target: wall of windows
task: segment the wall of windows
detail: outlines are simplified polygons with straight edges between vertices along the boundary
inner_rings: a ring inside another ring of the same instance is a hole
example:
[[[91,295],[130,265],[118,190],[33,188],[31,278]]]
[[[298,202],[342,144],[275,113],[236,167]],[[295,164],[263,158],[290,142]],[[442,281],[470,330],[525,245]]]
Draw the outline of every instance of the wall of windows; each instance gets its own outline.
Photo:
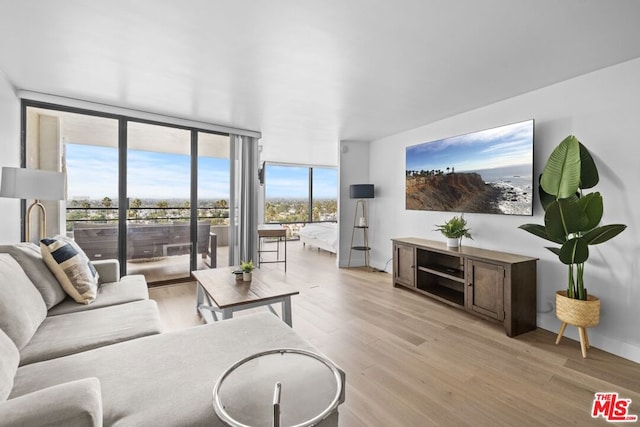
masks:
[[[65,234],[76,241],[92,260],[120,258],[122,274],[144,274],[148,283],[158,283],[189,278],[192,270],[228,265],[230,258],[229,238],[231,185],[230,166],[230,136],[188,127],[142,120],[61,106],[26,101],[24,105],[25,167],[66,172],[66,201],[46,201],[48,230],[50,234]]]
[[[265,180],[264,184],[265,192],[265,223],[276,223],[285,224],[290,231],[291,237],[296,237],[298,229],[306,223],[313,222],[337,222],[338,176],[336,168],[273,164],[266,163],[265,168]]]

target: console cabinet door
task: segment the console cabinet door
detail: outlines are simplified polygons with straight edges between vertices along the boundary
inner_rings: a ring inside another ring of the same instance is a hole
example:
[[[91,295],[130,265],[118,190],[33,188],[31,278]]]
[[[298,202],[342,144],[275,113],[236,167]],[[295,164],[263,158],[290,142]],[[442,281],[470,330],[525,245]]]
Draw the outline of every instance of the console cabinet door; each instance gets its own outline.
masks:
[[[399,284],[411,287],[415,287],[415,247],[412,246],[394,243],[393,261],[394,263],[394,284]]]
[[[504,304],[504,285],[505,271],[503,266],[474,260],[467,260],[467,269],[466,306],[467,309],[501,321],[505,319]]]

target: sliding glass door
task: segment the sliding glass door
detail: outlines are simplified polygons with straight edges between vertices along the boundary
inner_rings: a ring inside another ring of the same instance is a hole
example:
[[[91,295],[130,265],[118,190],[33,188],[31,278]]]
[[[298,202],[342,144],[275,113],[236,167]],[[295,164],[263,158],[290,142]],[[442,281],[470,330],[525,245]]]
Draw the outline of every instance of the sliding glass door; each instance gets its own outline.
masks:
[[[197,180],[198,184],[197,191],[198,196],[197,207],[198,230],[209,230],[208,241],[209,245],[208,256],[201,256],[205,263],[211,268],[229,266],[230,230],[230,196],[231,190],[230,175],[230,136],[202,132],[198,132],[197,139],[198,143],[197,147],[198,155]],[[198,244],[202,245],[202,241],[198,238]]]
[[[191,132],[188,130],[137,122],[129,122],[127,126],[127,186],[128,211],[126,221],[126,254],[128,274],[144,274],[148,282],[156,283],[190,277],[190,263],[192,248],[190,225],[190,199],[191,171],[190,162]]]
[[[230,242],[233,238],[230,227],[231,183],[231,136],[185,127],[175,126],[77,110],[27,103],[24,108],[24,126],[25,166],[29,168],[60,171],[67,173],[67,196],[64,202],[47,202],[47,231],[51,234],[64,234],[73,238],[84,249],[91,260],[120,259],[121,274],[144,274],[147,282],[152,284],[188,279],[192,270],[228,265],[230,258]],[[38,217],[34,217],[34,230],[37,226]]]

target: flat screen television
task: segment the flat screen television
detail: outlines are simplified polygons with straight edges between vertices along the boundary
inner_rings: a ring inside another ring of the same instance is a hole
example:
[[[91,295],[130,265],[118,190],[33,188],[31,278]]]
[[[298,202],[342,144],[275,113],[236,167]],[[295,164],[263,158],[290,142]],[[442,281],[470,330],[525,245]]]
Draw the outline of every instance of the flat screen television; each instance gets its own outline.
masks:
[[[516,215],[533,215],[533,157],[534,119],[467,134],[406,147],[406,209],[468,213],[486,213]]]

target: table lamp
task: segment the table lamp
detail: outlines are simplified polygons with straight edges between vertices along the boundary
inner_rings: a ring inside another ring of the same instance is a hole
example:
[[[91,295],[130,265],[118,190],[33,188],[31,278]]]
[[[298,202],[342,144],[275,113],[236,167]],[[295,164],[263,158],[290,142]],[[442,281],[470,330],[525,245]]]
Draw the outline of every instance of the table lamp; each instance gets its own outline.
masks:
[[[46,237],[46,211],[44,206],[39,200],[64,200],[65,196],[65,174],[60,172],[32,169],[7,167],[3,167],[0,185],[0,197],[23,199],[32,199],[35,201],[28,207],[26,215],[25,234],[26,241],[30,241],[30,216],[32,211],[36,206],[39,207],[42,213],[41,218],[41,238]]]

